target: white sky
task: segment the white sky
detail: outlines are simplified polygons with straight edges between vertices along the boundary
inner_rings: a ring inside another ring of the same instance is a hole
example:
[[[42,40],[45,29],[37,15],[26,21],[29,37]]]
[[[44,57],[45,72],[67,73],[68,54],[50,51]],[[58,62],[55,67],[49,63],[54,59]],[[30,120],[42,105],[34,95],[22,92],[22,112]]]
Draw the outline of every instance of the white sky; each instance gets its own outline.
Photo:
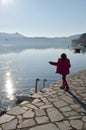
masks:
[[[75,34],[78,34],[86,32],[86,0],[0,0],[0,32],[2,32],[13,33],[18,32],[27,36],[33,36],[31,37],[38,36],[45,36],[49,37],[68,36]]]

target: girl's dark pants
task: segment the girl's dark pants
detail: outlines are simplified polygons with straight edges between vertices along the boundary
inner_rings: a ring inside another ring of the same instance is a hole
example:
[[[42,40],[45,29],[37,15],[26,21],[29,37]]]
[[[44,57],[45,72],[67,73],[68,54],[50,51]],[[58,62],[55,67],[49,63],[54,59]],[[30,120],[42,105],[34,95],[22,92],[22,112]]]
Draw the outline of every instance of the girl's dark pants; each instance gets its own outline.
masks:
[[[66,75],[62,75],[63,86],[66,88],[69,88],[68,84],[66,80]]]

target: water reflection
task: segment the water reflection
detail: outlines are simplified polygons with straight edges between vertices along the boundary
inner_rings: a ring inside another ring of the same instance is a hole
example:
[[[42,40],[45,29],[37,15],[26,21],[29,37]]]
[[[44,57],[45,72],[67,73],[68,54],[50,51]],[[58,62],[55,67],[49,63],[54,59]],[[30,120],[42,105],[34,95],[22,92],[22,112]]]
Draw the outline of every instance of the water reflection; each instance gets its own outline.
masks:
[[[10,72],[7,72],[6,75],[6,81],[5,86],[7,95],[7,99],[8,98],[11,100],[15,99],[14,98],[13,94],[14,92],[13,88],[13,84]]]
[[[82,47],[81,51],[84,55],[86,52],[86,47]]]

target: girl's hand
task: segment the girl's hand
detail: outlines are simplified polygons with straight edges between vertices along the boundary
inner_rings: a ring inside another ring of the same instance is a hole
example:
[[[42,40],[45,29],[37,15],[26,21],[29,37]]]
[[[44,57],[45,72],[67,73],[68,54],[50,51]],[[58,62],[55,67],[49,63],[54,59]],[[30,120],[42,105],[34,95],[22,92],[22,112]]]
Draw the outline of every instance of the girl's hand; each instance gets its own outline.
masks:
[[[49,61],[51,62],[47,62],[50,64],[52,64],[52,61]]]

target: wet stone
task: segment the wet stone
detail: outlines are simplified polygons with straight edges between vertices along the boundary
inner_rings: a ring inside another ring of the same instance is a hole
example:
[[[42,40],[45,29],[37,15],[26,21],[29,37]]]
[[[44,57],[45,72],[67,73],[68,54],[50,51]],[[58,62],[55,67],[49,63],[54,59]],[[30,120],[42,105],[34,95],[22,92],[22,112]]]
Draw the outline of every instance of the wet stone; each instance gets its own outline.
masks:
[[[34,99],[32,103],[33,104],[35,104],[41,101],[40,99]]]
[[[19,105],[24,105],[30,103],[28,101],[24,101]]]
[[[84,126],[84,130],[86,130],[86,123],[84,123],[83,126]]]
[[[38,109],[38,107],[36,107],[36,106],[31,104],[27,104],[27,107],[33,109]]]
[[[54,98],[50,98],[48,99],[51,103],[52,102],[58,101],[58,97]]]
[[[47,116],[43,116],[41,117],[36,117],[35,120],[36,120],[38,124],[46,123],[50,121],[49,120]]]
[[[43,91],[48,92],[52,92],[54,90],[50,88],[44,88]]]
[[[42,116],[46,115],[45,111],[41,109],[39,109],[35,110],[36,117],[37,116]]]
[[[50,92],[54,95],[57,94],[57,91],[52,90],[54,91]]]
[[[32,98],[42,98],[44,96],[40,95],[42,94],[36,93],[32,95]]]
[[[70,123],[71,124],[73,128],[75,128],[79,130],[81,130],[83,126],[83,122],[80,120],[71,120]]]
[[[56,124],[60,129],[61,130],[71,130],[70,124],[62,122],[56,122]]]
[[[55,94],[51,94],[52,99],[53,98],[56,98],[58,96]]]
[[[47,113],[51,121],[52,122],[59,121],[65,118],[63,116],[56,108],[49,108],[48,110],[47,108]]]
[[[24,128],[25,128],[33,126],[36,124],[34,120],[32,119],[28,119],[24,120],[20,125],[19,123],[18,128],[21,128],[19,129]]]
[[[9,111],[6,113],[13,115],[17,115],[22,114],[26,111],[21,107],[17,106],[13,108]]]
[[[68,105],[67,107],[60,108],[61,111],[64,112],[71,111],[71,109]]]
[[[41,99],[44,103],[48,103],[48,100],[45,98],[41,98]]]
[[[53,107],[52,103],[51,105],[48,105],[40,106],[40,109],[44,109]]]
[[[62,113],[65,114],[63,115],[67,117],[72,116],[77,116],[78,114],[78,113],[74,111],[69,111],[71,112],[66,112]]]
[[[63,94],[60,98],[66,102],[70,104],[73,103],[73,99],[68,96],[64,95]]]
[[[82,120],[85,122],[86,122],[86,116],[83,116]]]
[[[25,111],[29,109],[28,107],[22,107]]]
[[[70,120],[75,119],[81,119],[81,116],[77,115],[79,116],[73,116],[69,117]]]
[[[80,108],[80,105],[78,104],[74,104],[70,106],[74,109]]]
[[[35,104],[37,107],[43,106],[45,104],[43,102],[40,102]]]
[[[59,130],[59,128],[55,127],[57,126],[51,123],[48,124],[42,125],[41,126],[37,126],[33,128],[27,129],[30,130]]]
[[[17,119],[15,119],[11,121],[2,125],[2,128],[5,130],[12,130],[16,129],[17,121]]]
[[[22,115],[18,115],[17,117],[20,121],[21,120],[23,119]]]
[[[58,108],[63,107],[69,105],[63,101],[58,100],[60,101],[52,103]]]
[[[33,113],[30,109],[29,111],[27,111],[23,114],[23,118],[30,118],[34,117],[34,111]]]
[[[8,122],[15,118],[15,116],[13,116],[5,114],[5,116],[4,114],[1,118],[0,116],[0,124]]]

